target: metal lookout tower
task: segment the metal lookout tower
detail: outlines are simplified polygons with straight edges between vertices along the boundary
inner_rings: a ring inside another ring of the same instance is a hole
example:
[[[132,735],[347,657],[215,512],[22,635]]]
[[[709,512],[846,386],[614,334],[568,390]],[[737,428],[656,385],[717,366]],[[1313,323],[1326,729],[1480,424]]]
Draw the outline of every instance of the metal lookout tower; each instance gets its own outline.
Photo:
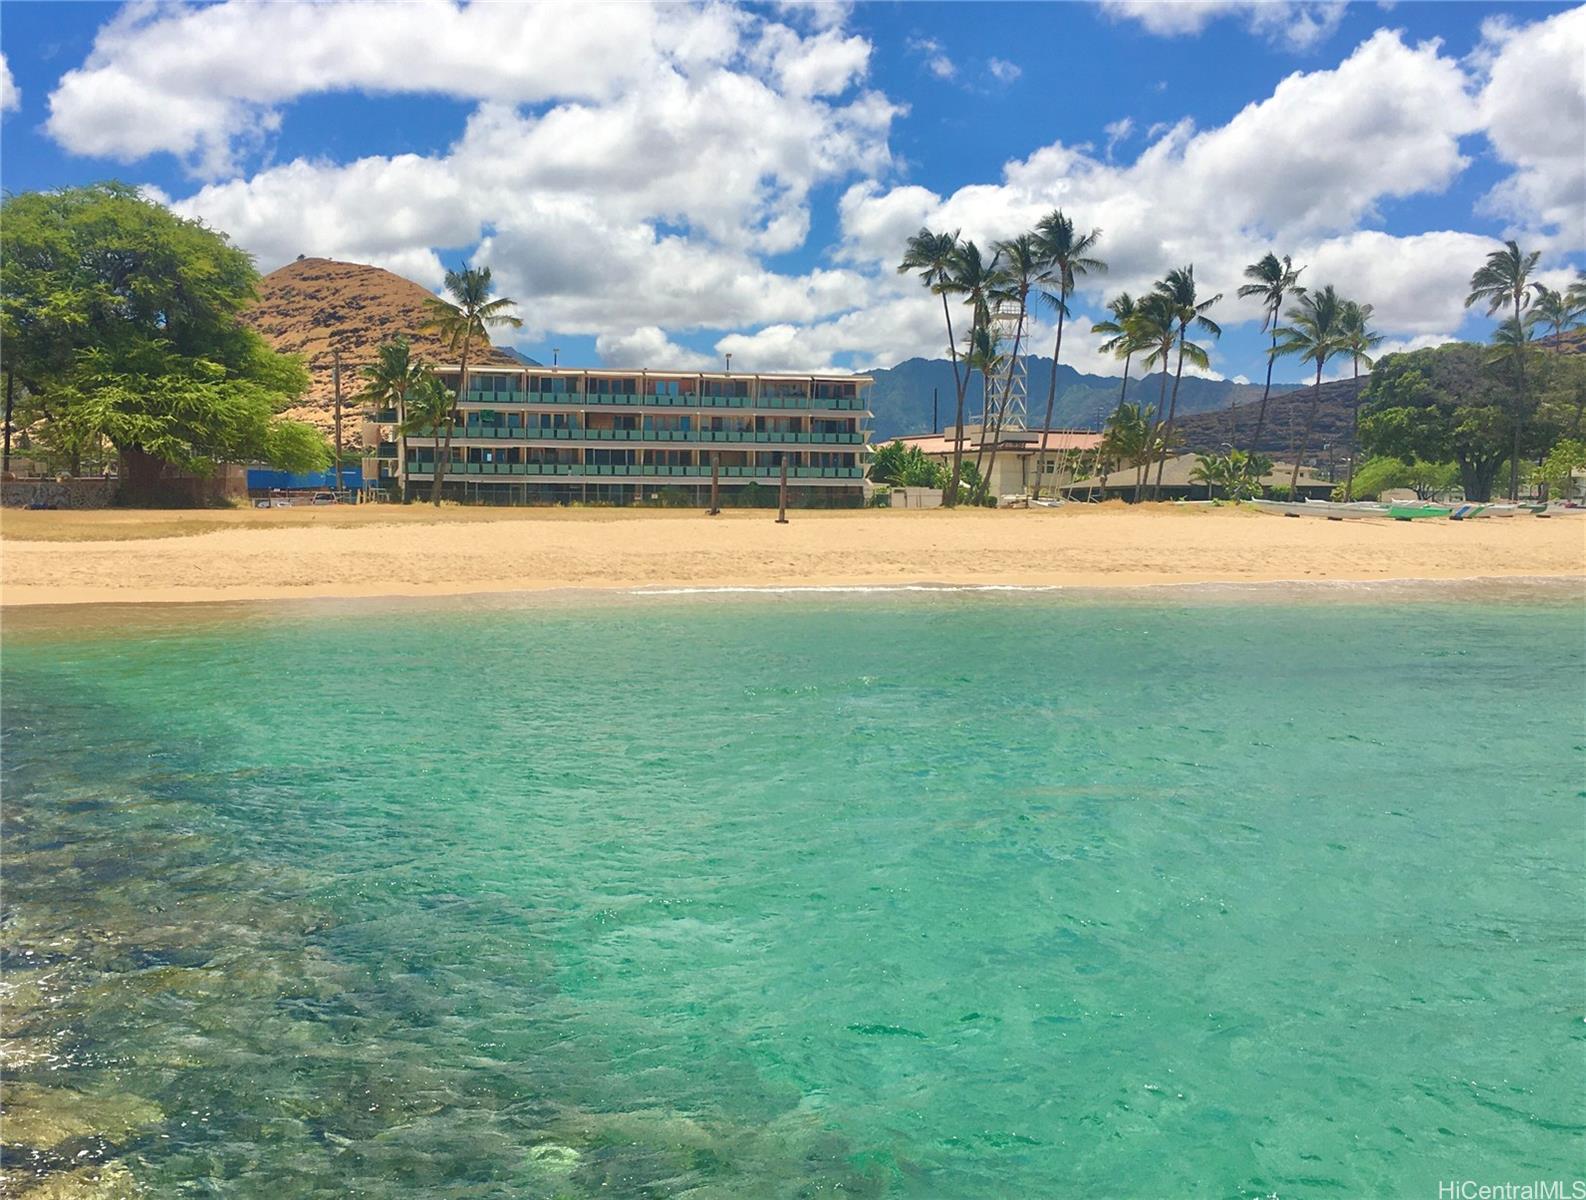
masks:
[[[989,430],[997,424],[1000,412],[1002,433],[1027,430],[1028,426],[1027,402],[1028,394],[1027,348],[1023,340],[1018,348],[1018,356],[1010,373],[1007,366],[1008,357],[1014,353],[1014,345],[1019,323],[1019,305],[1012,301],[1003,301],[991,314],[991,330],[996,360],[1000,365],[986,390],[981,419],[982,428]],[[1026,342],[1030,323],[1027,314],[1024,331]]]

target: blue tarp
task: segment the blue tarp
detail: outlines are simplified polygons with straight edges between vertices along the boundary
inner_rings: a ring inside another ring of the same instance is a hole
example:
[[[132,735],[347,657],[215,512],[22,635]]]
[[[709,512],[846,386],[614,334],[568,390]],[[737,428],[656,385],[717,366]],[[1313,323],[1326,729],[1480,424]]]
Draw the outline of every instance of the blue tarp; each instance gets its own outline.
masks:
[[[263,468],[249,468],[247,472],[247,487],[250,492],[278,490],[337,490],[334,472],[329,470],[323,472],[298,474]],[[361,466],[343,466],[341,470],[341,490],[361,490],[365,485]]]

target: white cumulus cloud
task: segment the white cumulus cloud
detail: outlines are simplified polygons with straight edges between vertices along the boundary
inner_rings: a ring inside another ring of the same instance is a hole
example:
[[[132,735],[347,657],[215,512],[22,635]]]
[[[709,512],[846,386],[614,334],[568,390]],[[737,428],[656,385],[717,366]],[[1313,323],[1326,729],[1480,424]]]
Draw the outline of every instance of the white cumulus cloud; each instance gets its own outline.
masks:
[[[0,113],[20,108],[20,91],[16,85],[4,54],[0,52]]]
[[[1213,21],[1225,17],[1241,18],[1251,31],[1297,50],[1307,50],[1324,41],[1335,32],[1344,14],[1345,0],[1102,0],[1102,8],[1116,18],[1136,21],[1149,32],[1159,36],[1196,35]]]

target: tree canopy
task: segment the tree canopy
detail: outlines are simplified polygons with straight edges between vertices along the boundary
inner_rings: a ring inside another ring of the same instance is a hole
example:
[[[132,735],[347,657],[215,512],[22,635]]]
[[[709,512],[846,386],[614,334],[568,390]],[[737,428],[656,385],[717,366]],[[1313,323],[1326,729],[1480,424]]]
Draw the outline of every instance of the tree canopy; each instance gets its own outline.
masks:
[[[0,204],[0,369],[25,389],[40,439],[70,451],[104,437],[122,454],[124,478],[150,480],[166,463],[202,474],[219,461],[264,461],[287,470],[323,470],[331,458],[323,436],[310,426],[277,415],[306,391],[309,377],[299,360],[275,352],[237,318],[253,297],[257,274],[249,256],[200,222],[183,219],[118,182],[8,196]]]
[[[1513,450],[1512,383],[1488,364],[1489,348],[1467,343],[1449,343],[1441,346],[1388,355],[1377,361],[1364,395],[1361,422],[1361,446],[1366,455],[1383,455],[1406,462],[1455,462],[1467,499],[1490,500],[1496,477]],[[1542,421],[1528,424],[1521,453],[1543,451],[1556,430]]]

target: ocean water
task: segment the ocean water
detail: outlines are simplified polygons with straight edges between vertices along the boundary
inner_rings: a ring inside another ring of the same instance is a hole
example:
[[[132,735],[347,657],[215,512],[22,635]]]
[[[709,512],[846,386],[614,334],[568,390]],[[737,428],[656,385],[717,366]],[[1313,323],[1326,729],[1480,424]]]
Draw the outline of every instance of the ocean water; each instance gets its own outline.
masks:
[[[3,688],[8,1182],[105,1180],[155,1196],[296,1197],[1436,1197],[1439,1182],[1574,1179],[1586,1169],[1586,608],[1576,596],[1482,596],[1426,590],[1392,593],[801,596],[269,606],[11,620],[0,666]]]

